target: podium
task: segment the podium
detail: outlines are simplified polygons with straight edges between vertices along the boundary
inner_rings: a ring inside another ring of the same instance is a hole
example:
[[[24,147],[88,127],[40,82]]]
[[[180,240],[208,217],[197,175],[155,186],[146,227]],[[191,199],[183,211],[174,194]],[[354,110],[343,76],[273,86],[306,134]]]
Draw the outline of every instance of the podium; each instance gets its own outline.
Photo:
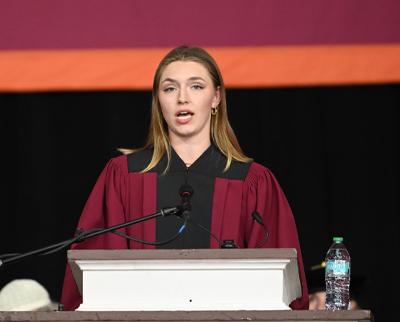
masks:
[[[239,310],[290,310],[289,305],[292,301],[301,296],[301,289],[298,271],[296,249],[193,249],[189,250],[69,250],[68,260],[83,300],[77,311],[216,311]]]
[[[369,322],[374,320],[369,310],[339,311],[295,311],[285,308],[292,298],[299,296],[299,286],[296,253],[293,249],[226,249],[224,250],[109,250],[81,250],[69,251],[68,258],[75,278],[83,294],[84,303],[81,310],[73,312],[0,312],[0,322],[162,322],[241,322],[245,321],[262,322],[325,322],[329,321],[344,322]],[[139,298],[149,297],[155,304],[156,309],[150,310],[152,306],[145,306],[146,310],[137,307],[115,292],[120,290],[124,295],[135,296]],[[211,302],[222,295],[234,300],[237,307],[229,309],[219,309],[228,306],[223,298],[213,310]],[[168,294],[162,293],[161,286],[154,281],[160,282],[160,276],[167,280],[167,284],[175,286]],[[253,310],[246,298],[266,295],[268,300],[261,298],[255,299],[259,306]],[[138,287],[132,287],[132,280],[146,286],[145,292]],[[228,283],[228,291],[234,294],[223,293],[219,288]],[[199,286],[202,291],[207,290],[206,295],[196,291],[194,286]],[[250,286],[234,279],[243,278]],[[164,306],[164,302],[172,302],[173,306]],[[276,304],[280,309],[267,309]],[[96,294],[103,291],[110,292],[105,294]],[[195,305],[200,300],[204,305]],[[185,309],[172,310],[181,306]],[[106,305],[95,309],[100,304]],[[111,304],[102,303],[106,300]],[[91,312],[85,310],[93,308]],[[183,289],[189,292],[184,294]]]

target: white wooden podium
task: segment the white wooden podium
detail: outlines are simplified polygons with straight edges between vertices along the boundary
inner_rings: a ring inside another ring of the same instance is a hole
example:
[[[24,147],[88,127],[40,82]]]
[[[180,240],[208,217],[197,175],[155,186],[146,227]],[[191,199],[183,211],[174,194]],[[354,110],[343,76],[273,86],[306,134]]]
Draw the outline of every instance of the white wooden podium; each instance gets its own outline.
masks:
[[[301,290],[298,271],[296,249],[193,249],[191,250],[69,250],[68,258],[74,277],[81,292],[83,301],[77,310],[82,311],[199,311],[256,310],[290,310],[288,305],[295,299],[301,296]]]

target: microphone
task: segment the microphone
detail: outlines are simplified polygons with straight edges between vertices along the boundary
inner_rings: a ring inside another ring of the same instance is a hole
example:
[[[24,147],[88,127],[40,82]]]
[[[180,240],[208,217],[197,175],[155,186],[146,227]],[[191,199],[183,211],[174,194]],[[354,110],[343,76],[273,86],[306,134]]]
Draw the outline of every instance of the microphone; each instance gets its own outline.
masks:
[[[256,211],[255,210],[252,214],[252,216],[253,220],[257,222],[263,228],[264,234],[264,240],[263,240],[254,248],[260,248],[265,245],[268,239],[269,235],[268,231],[266,227],[260,214]]]
[[[179,193],[181,197],[181,206],[182,216],[185,218],[189,218],[189,217],[191,209],[191,204],[190,200],[192,196],[194,193],[193,189],[187,182],[180,187],[179,192]],[[189,223],[193,224],[205,231],[213,238],[217,241],[220,246],[220,248],[238,248],[238,247],[234,242],[233,240],[225,240],[222,242],[209,230],[202,225],[190,219],[189,219]]]
[[[191,209],[191,204],[190,200],[191,198],[194,193],[193,188],[188,184],[186,183],[182,185],[179,190],[179,193],[181,197],[181,210],[182,216],[187,217],[189,217]]]

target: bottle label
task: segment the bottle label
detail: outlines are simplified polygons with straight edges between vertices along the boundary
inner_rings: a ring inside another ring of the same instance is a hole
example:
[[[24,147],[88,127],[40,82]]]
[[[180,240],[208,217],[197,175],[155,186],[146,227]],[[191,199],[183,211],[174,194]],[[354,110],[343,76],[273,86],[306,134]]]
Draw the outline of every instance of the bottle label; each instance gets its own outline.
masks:
[[[330,273],[338,275],[344,275],[349,273],[350,265],[351,264],[347,261],[343,260],[329,260],[327,263],[326,267],[326,271],[328,274]]]

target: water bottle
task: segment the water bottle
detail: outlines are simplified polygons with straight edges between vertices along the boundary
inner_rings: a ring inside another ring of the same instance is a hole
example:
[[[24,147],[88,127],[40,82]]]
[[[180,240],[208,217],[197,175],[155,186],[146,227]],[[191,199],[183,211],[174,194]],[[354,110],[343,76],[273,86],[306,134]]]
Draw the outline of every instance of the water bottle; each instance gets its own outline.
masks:
[[[333,242],[328,251],[325,260],[326,264],[325,271],[326,295],[326,301],[325,306],[327,310],[346,310],[349,308],[350,296],[349,292],[350,282],[350,256],[343,242],[343,237],[334,237]]]

